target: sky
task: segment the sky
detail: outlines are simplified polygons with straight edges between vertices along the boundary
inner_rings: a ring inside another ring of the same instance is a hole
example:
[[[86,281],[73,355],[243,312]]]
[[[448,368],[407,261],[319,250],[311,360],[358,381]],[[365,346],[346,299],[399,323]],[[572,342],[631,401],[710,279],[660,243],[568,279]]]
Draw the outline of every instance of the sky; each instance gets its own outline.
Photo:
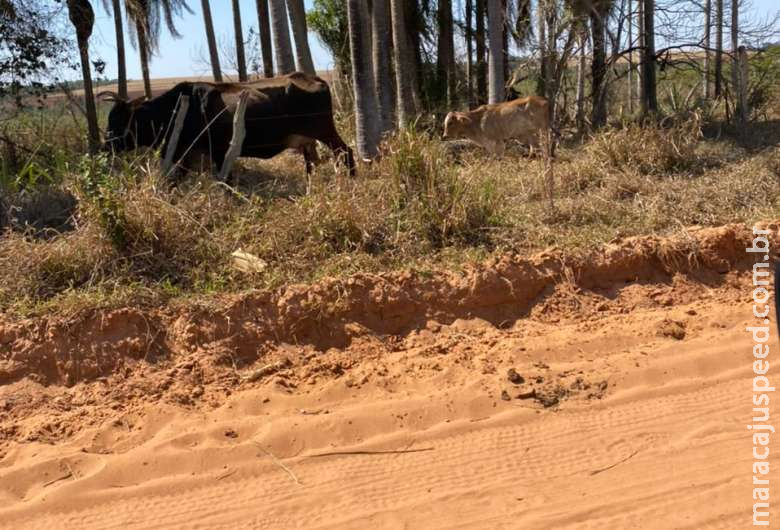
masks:
[[[176,21],[177,28],[183,37],[179,39],[172,38],[167,29],[162,28],[159,51],[152,58],[150,67],[152,78],[193,76],[210,74],[210,68],[204,58],[208,56],[205,40],[205,34],[201,11],[201,2],[197,0],[187,1],[193,13],[186,13]],[[96,23],[91,42],[91,53],[93,61],[99,58],[107,62],[104,76],[111,79],[116,77],[116,47],[113,16],[104,9],[101,1],[93,2],[96,13]],[[231,0],[211,0],[211,9],[218,41],[228,44],[233,43]],[[332,65],[332,60],[329,53],[323,47],[315,34],[309,33],[309,43],[316,69],[329,69]],[[248,37],[250,27],[257,28],[256,0],[240,0],[244,37]],[[132,79],[139,79],[141,75],[138,53],[130,44],[127,29],[125,33],[128,77]],[[753,14],[760,16],[776,12],[780,6],[777,0],[751,0]],[[312,0],[304,0],[307,11],[312,7]],[[224,73],[232,77],[227,66],[222,64]],[[461,0],[456,0],[455,5],[462,5]]]
[[[152,58],[150,66],[152,78],[210,75],[211,71],[208,63],[204,61],[208,54],[200,0],[187,0],[193,14],[186,13],[176,20],[176,27],[182,38],[174,39],[166,29],[162,26],[159,50]],[[106,11],[101,1],[94,1],[96,23],[90,43],[92,60],[99,58],[106,62],[105,77],[112,79],[117,76],[116,59],[116,42],[113,15]],[[210,0],[211,9],[217,40],[234,46],[233,24],[231,0]],[[323,48],[315,34],[309,32],[309,43],[316,69],[329,69],[332,65],[330,54]],[[257,29],[258,24],[255,0],[240,0],[244,40],[248,39],[250,26]],[[125,33],[126,62],[128,79],[141,79],[140,62],[137,51],[131,45],[126,26]],[[223,74],[232,75],[227,66],[222,64]],[[307,11],[312,7],[312,0],[304,0]]]

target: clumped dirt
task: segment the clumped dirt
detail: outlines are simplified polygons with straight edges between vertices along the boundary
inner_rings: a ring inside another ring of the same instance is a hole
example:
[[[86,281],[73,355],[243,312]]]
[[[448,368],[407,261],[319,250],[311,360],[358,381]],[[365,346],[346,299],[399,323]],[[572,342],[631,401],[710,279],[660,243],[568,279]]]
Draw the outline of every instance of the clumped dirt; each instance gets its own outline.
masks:
[[[749,227],[737,224],[716,228],[691,228],[677,238],[642,237],[618,240],[590,254],[574,255],[555,248],[528,258],[507,255],[458,272],[359,274],[349,278],[159,308],[130,307],[118,310],[85,312],[69,318],[47,316],[0,324],[0,467],[28,473],[45,458],[24,448],[52,446],[45,460],[52,469],[20,490],[0,488],[0,499],[43,499],[48,491],[66,491],[94,472],[81,469],[70,455],[105,455],[104,466],[125,465],[113,458],[128,451],[147,461],[162,437],[178,448],[186,440],[213,439],[247,448],[261,443],[278,458],[363,444],[372,439],[389,443],[397,438],[450,427],[463,436],[479,426],[503,422],[504,414],[543,414],[571,407],[611,407],[613,391],[645,388],[646,381],[688,383],[677,374],[704,371],[695,360],[700,350],[691,350],[692,357],[671,366],[667,350],[716,334],[728,326],[720,314],[744,296],[753,260],[764,257],[744,252],[752,237]],[[175,458],[168,467],[149,468],[150,478],[167,476],[184,464]],[[95,471],[107,489],[118,479],[116,473]],[[773,231],[772,248],[778,248],[778,223],[762,223]],[[205,418],[212,414],[217,431],[207,435]],[[249,465],[238,456],[224,465]],[[355,412],[336,421],[342,410]]]

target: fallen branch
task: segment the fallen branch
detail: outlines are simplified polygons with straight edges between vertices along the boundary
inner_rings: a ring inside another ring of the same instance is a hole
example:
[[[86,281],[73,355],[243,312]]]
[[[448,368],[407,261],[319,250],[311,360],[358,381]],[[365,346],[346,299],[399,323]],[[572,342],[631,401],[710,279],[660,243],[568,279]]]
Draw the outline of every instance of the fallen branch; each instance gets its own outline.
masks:
[[[259,443],[255,442],[255,445],[268,456],[272,459],[275,464],[286,472],[297,485],[301,485],[301,483],[293,472],[287,466],[271,453],[260,445]]]
[[[43,485],[43,489],[57,482],[68,479],[74,476],[72,472],[68,472],[68,473],[60,477],[54,479],[48,482]]]
[[[601,473],[611,469],[627,461],[637,454],[640,450],[635,450],[635,451],[623,459],[611,465],[604,468],[598,469],[590,472],[590,475],[593,476]]]
[[[383,450],[371,451],[367,450],[361,451],[345,451],[341,452],[339,451],[333,452],[319,453],[311,455],[305,455],[309,458],[313,458],[331,456],[358,455],[376,455],[399,454],[422,452],[435,450],[435,447],[425,447],[425,448],[397,450]]]

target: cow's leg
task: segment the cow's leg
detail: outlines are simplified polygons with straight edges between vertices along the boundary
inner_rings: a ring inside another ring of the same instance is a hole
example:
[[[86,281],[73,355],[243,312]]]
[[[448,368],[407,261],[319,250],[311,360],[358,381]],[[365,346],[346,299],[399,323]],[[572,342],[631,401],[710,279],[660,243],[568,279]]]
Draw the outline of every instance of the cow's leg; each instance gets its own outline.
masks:
[[[314,168],[320,161],[317,151],[315,141],[301,146],[301,150],[304,157],[306,168],[306,172],[308,176],[313,172]]]
[[[501,140],[497,140],[492,142],[492,146],[491,150],[492,154],[498,158],[502,158],[505,152],[505,142]]]
[[[352,151],[342,139],[335,128],[335,124],[331,122],[325,129],[324,133],[316,137],[317,140],[325,144],[328,148],[332,150],[337,160],[346,164],[348,168],[351,177],[356,177],[356,165],[354,155]]]

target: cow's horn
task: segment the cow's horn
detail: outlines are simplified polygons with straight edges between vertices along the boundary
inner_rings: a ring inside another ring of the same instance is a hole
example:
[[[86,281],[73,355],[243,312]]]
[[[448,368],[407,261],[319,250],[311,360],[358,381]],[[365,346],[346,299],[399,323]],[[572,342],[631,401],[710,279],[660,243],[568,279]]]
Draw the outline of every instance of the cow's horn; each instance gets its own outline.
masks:
[[[148,98],[144,95],[133,99],[129,101],[130,106],[134,107],[139,105],[145,102]]]
[[[97,94],[97,99],[105,101],[126,101],[125,99],[120,97],[116,92],[110,91],[103,91]]]

